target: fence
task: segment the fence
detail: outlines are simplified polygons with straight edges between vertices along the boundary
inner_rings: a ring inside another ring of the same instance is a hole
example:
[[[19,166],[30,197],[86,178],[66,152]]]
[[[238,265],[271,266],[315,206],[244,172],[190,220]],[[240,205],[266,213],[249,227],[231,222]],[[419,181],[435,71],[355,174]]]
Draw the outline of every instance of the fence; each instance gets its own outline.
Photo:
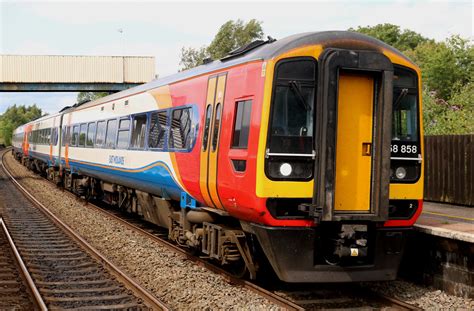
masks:
[[[474,142],[474,135],[444,135],[440,136],[425,136],[425,173],[424,196],[425,200],[430,201],[443,202],[463,205],[474,206],[474,160],[473,156]]]

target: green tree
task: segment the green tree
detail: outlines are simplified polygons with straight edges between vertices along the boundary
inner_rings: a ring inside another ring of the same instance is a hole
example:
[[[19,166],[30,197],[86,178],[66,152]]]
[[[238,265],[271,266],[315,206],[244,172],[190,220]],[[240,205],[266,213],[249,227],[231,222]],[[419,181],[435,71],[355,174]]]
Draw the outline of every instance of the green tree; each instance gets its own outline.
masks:
[[[21,125],[36,119],[42,116],[42,110],[34,104],[35,105],[26,107],[23,105],[18,106],[14,105],[8,108],[0,117],[0,138],[7,146],[11,144],[11,140],[14,129]]]
[[[393,24],[387,23],[372,26],[358,27],[355,29],[350,27],[349,31],[353,31],[365,34],[371,36],[380,40],[396,48],[401,51],[405,51],[414,49],[420,44],[426,42],[430,42],[434,41],[424,37],[420,34],[408,29],[401,30],[399,26]]]
[[[223,24],[214,38],[208,47],[204,46],[198,49],[190,47],[182,47],[181,54],[180,65],[182,66],[180,70],[186,70],[201,65],[205,58],[219,59],[227,55],[231,51],[237,48],[245,45],[255,40],[263,38],[263,29],[260,21],[253,19],[246,23],[239,19],[235,21],[231,20]]]
[[[428,135],[465,134],[470,134],[474,133],[474,103],[474,83],[469,83],[455,93],[452,97],[449,102],[439,98],[436,98],[436,93],[425,90],[423,94],[423,115],[425,134]]]
[[[466,85],[471,82],[474,75],[474,48],[468,40],[455,35],[442,42],[426,42],[419,45],[412,51],[406,54],[415,61],[420,66],[424,84],[431,91],[436,92],[436,97],[441,99],[448,100]]]
[[[110,94],[107,92],[79,92],[77,96],[77,101],[78,103],[92,101],[106,96]]]

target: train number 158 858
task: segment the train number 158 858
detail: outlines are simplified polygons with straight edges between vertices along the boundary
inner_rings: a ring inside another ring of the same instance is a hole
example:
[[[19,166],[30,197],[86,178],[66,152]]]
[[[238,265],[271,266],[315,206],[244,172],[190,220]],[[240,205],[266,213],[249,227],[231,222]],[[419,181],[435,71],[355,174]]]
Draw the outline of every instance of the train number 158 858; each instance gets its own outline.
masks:
[[[391,153],[415,153],[415,155],[418,151],[417,145],[391,145]]]

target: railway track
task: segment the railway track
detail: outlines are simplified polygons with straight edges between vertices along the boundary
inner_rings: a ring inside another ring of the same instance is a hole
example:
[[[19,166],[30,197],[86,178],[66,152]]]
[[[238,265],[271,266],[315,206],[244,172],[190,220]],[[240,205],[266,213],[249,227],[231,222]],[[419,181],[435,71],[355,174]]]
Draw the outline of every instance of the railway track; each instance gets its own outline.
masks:
[[[0,171],[0,177],[11,180],[13,184],[5,182],[0,184],[0,194],[3,198],[3,203],[0,207],[0,212],[9,228],[12,237],[38,290],[47,309],[125,309],[138,310],[142,309],[167,310],[166,306],[122,272],[67,226],[52,214],[24,188],[13,178],[3,164],[3,155],[2,162],[3,171]]]
[[[288,310],[334,309],[369,309],[379,308],[381,309],[392,308],[399,310],[421,310],[420,308],[391,297],[384,296],[359,286],[342,286],[342,290],[336,286],[329,285],[325,288],[315,288],[312,286],[308,290],[308,285],[304,284],[285,286],[285,289],[275,289],[275,285],[271,289],[267,289],[253,282],[237,278],[230,273],[191,253],[170,242],[166,239],[167,233],[156,226],[145,223],[123,212],[108,208],[99,204],[94,204],[90,202],[86,202],[72,193],[65,191],[64,194],[72,197],[83,202],[85,207],[99,212],[105,216],[114,220],[137,233],[157,242],[175,252],[182,254],[189,260],[210,270],[223,276],[229,282],[248,289],[262,296]],[[351,291],[351,295],[346,293]]]
[[[14,243],[2,218],[0,218],[0,298],[0,309],[4,310],[9,309],[29,309],[46,310],[44,302],[25,265]]]

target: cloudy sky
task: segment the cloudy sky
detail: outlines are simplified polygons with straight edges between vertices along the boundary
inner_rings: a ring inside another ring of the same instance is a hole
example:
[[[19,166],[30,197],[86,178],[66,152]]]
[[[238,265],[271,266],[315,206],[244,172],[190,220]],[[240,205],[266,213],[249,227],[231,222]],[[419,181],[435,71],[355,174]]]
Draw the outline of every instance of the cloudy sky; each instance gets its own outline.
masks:
[[[345,30],[351,27],[391,23],[416,31],[427,37],[442,40],[455,33],[473,39],[473,1],[334,1],[278,2],[272,1],[206,2],[194,1],[190,2],[128,1],[4,1],[0,0],[0,54],[42,55],[133,55],[156,56],[156,72],[161,77],[174,73],[178,70],[181,46],[198,47],[209,44],[220,26],[228,20],[240,18],[247,21],[253,18],[263,22],[264,33],[278,39],[292,34],[310,31],[333,30]],[[76,93],[0,93],[0,113],[13,104],[37,104],[45,111],[51,113],[75,102]]]

